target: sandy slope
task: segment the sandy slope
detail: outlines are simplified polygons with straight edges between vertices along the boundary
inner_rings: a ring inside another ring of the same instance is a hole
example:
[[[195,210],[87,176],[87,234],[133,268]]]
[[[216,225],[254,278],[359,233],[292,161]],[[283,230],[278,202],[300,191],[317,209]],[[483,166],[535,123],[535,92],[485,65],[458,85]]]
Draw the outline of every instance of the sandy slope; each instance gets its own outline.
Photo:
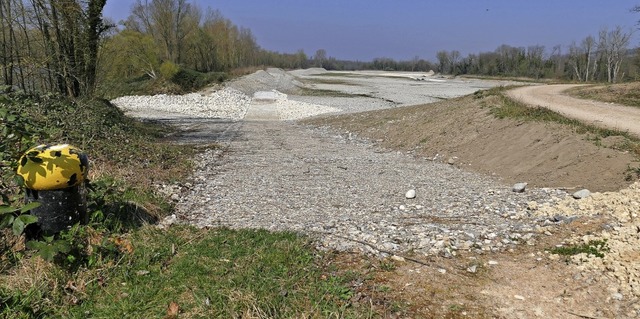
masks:
[[[562,93],[563,91],[580,85],[567,84],[559,85],[527,86],[515,89],[508,92],[509,96],[530,105],[545,107],[569,117],[602,127],[625,131],[640,137],[640,109],[609,103],[573,98]]]

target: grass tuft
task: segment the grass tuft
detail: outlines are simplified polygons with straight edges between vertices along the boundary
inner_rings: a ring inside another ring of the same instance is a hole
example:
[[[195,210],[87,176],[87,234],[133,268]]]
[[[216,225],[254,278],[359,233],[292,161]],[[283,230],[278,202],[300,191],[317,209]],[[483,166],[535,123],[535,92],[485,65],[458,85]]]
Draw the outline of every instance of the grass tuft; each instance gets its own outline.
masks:
[[[588,255],[592,255],[599,258],[603,258],[605,253],[609,252],[609,248],[607,244],[607,239],[603,240],[592,240],[587,243],[582,244],[563,247],[557,247],[550,250],[551,254],[556,254],[564,256],[572,256],[584,253]]]

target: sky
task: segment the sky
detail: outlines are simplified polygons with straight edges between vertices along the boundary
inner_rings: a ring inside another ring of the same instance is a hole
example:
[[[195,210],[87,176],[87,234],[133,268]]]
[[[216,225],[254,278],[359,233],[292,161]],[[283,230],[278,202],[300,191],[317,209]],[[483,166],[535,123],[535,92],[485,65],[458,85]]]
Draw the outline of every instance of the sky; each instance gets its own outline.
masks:
[[[516,47],[544,45],[548,54],[554,46],[561,45],[565,54],[572,42],[580,43],[585,37],[592,35],[597,38],[598,32],[604,28],[613,29],[618,26],[629,32],[633,32],[630,47],[640,47],[639,13],[630,12],[631,8],[640,4],[640,0],[314,0],[188,0],[205,11],[208,7],[218,10],[237,26],[251,29],[259,46],[265,49],[285,53],[293,53],[302,49],[310,57],[319,49],[325,49],[328,56],[346,60],[368,61],[384,57],[399,60],[410,60],[417,57],[436,62],[436,52],[458,50],[463,57],[471,53],[494,51],[498,46],[505,44]],[[107,0],[103,15],[117,21],[127,18],[135,0]]]

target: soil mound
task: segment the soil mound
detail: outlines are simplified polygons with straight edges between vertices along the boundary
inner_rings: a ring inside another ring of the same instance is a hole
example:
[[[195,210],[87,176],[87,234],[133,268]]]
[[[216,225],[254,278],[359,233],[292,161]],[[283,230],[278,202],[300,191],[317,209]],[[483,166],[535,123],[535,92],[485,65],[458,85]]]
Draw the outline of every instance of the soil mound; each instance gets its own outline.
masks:
[[[394,148],[436,161],[449,162],[458,167],[500,177],[505,183],[528,182],[530,186],[570,189],[587,188],[593,191],[613,191],[626,187],[637,178],[629,169],[636,159],[629,153],[602,146],[586,134],[578,134],[570,128],[559,124],[496,118],[490,114],[490,108],[484,105],[494,103],[489,96],[480,100],[470,96],[430,104],[313,119],[305,122],[314,125],[327,125],[376,141],[384,147]]]

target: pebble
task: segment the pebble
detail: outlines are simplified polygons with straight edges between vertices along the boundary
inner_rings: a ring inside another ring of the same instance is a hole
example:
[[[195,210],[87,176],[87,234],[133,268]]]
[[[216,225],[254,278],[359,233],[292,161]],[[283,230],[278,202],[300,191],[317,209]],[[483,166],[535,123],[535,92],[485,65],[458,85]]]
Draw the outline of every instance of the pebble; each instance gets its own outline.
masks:
[[[416,193],[415,189],[410,189],[412,190],[407,191],[405,197],[408,199],[414,199],[416,197]]]
[[[528,183],[524,182],[520,183],[517,183],[513,185],[512,190],[513,192],[520,193],[524,192]]]
[[[584,189],[577,191],[572,194],[572,197],[576,199],[581,199],[589,197],[591,194],[591,192],[587,189]]]

